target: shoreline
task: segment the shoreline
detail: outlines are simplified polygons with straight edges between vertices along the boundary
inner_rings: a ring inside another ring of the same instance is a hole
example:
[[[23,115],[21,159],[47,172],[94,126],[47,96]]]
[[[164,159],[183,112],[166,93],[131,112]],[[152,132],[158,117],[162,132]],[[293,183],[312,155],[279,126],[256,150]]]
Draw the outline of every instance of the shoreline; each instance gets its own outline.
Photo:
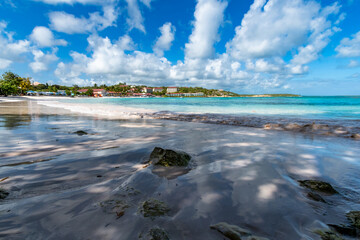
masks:
[[[156,119],[215,124],[248,127],[269,130],[283,131],[320,136],[326,136],[346,138],[356,140],[360,140],[360,127],[358,120],[348,120],[344,121],[340,120],[282,118],[274,116],[237,116],[229,114],[201,113],[178,113],[167,111],[159,111],[142,108],[138,108],[115,105],[108,105],[100,103],[67,103],[56,101],[64,99],[61,97],[23,97],[24,101],[35,101],[37,104],[46,106],[51,108],[62,109],[66,111],[81,115],[111,119]]]

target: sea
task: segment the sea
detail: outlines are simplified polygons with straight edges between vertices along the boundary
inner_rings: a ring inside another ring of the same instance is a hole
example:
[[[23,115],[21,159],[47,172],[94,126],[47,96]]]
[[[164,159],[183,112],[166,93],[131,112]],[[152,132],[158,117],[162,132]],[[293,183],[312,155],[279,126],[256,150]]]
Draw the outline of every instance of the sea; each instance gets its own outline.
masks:
[[[136,98],[118,98],[114,97],[94,98],[89,98],[65,99],[61,102],[84,103],[88,103],[124,106],[134,108],[146,109],[159,112],[164,112],[200,114],[216,114],[236,116],[253,116],[302,119],[335,120],[360,120],[360,96],[329,96],[325,97],[313,96],[307,97],[255,97],[207,98]]]

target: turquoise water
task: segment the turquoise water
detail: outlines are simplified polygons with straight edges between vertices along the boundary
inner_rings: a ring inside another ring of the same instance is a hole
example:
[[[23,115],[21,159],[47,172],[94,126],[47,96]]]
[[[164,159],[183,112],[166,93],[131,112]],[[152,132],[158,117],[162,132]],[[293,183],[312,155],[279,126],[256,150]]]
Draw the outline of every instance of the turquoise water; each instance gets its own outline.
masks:
[[[243,98],[78,98],[64,101],[68,102],[87,103],[93,103],[113,105],[120,105],[135,108],[142,108],[160,111],[166,111],[186,113],[205,113],[222,114],[240,116],[258,116],[291,117],[309,119],[356,120],[360,119],[360,96],[356,96],[350,97],[285,97],[263,98],[253,98],[249,97]]]

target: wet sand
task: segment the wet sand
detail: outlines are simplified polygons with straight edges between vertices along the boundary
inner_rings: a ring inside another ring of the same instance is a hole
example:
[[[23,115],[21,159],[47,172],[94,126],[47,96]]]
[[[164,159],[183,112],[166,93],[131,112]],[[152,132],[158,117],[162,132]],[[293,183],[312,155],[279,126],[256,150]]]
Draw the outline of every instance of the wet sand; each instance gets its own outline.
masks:
[[[76,115],[66,110],[58,111],[29,101],[0,103],[0,187],[10,193],[8,197],[0,201],[0,238],[9,239],[148,239],[147,234],[152,228],[159,227],[165,230],[170,239],[224,239],[225,237],[209,227],[219,222],[226,222],[249,230],[255,235],[271,239],[321,239],[314,231],[318,229],[328,229],[327,224],[350,225],[345,215],[352,210],[360,210],[360,181],[358,175],[360,166],[358,142],[349,139],[327,136],[318,136],[289,132],[269,131],[247,127],[148,119],[111,120],[102,118]],[[142,164],[156,146],[184,151],[192,155],[191,168],[185,170],[180,168],[160,169]],[[329,182],[340,194],[322,196],[327,203],[314,201],[307,196],[308,190],[300,186],[297,180],[314,179]],[[166,215],[152,218],[144,217],[140,210],[143,202],[152,198],[165,202],[170,210]],[[85,131],[87,135],[79,135],[74,132]],[[344,235],[345,239],[356,239]]]

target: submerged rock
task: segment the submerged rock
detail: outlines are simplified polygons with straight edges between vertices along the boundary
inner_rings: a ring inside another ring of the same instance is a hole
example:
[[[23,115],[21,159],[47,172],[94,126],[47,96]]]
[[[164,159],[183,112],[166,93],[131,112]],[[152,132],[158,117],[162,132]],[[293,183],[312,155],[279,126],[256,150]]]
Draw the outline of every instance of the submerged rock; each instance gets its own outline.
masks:
[[[100,205],[106,213],[115,213],[117,217],[118,218],[122,217],[125,213],[125,209],[129,208],[130,206],[123,200],[107,200],[105,201],[100,203]]]
[[[169,240],[169,237],[168,237],[166,232],[162,229],[158,228],[154,228],[152,229],[151,229],[149,233],[150,239],[151,240]]]
[[[5,199],[9,194],[10,193],[5,190],[0,188],[0,199]]]
[[[188,154],[184,152],[180,151],[176,151],[169,149],[163,149],[159,147],[155,147],[151,154],[148,162],[149,162],[155,165],[166,166],[164,167],[175,166],[187,166],[191,158],[192,157]]]
[[[311,192],[310,191],[307,195],[307,197],[315,201],[320,202],[326,203],[326,202],[319,194]]]
[[[252,233],[248,230],[241,228],[235,225],[231,225],[227,223],[223,222],[221,222],[214,225],[211,225],[210,228],[216,230],[226,237],[231,240],[269,240],[266,238],[264,238],[252,235]]]
[[[314,180],[299,180],[300,186],[305,187],[312,190],[323,193],[332,195],[333,194],[337,194],[338,192],[328,183],[322,181]]]
[[[142,205],[140,211],[143,215],[145,217],[149,217],[153,218],[155,217],[167,215],[165,214],[170,211],[170,208],[163,202],[159,200],[155,199],[147,199]]]
[[[360,229],[360,211],[352,211],[346,214],[347,218],[351,221],[352,225],[357,228]]]
[[[80,136],[87,135],[88,133],[84,131],[80,130],[73,133],[76,134]]]
[[[342,240],[344,239],[335,233],[331,231],[327,231],[317,230],[314,232],[319,235],[320,235],[322,240]]]

